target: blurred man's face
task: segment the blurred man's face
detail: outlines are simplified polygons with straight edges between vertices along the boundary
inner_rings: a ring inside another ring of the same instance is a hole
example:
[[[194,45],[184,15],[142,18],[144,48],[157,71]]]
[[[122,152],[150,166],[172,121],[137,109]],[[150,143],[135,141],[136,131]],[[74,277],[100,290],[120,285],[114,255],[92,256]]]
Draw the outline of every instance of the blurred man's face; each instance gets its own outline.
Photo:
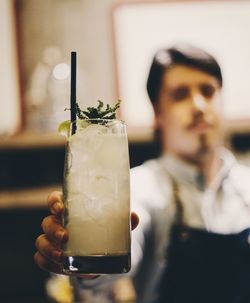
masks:
[[[175,65],[164,74],[158,102],[155,109],[156,113],[156,122],[162,133],[163,139],[164,150],[195,162],[201,160],[218,145],[220,137],[221,112],[221,100],[220,87],[216,78],[200,70],[180,65]]]

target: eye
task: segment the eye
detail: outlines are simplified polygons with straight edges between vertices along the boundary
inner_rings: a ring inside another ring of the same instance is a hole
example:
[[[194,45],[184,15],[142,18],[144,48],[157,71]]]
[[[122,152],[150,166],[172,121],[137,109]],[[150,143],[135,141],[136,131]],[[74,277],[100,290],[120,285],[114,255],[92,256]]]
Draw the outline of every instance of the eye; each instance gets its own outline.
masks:
[[[209,84],[202,84],[200,87],[201,94],[206,98],[212,98],[214,96],[215,92],[215,87]]]
[[[171,91],[170,90],[169,97],[174,101],[181,101],[185,99],[189,96],[189,89],[186,87],[180,87],[176,89],[175,89]]]

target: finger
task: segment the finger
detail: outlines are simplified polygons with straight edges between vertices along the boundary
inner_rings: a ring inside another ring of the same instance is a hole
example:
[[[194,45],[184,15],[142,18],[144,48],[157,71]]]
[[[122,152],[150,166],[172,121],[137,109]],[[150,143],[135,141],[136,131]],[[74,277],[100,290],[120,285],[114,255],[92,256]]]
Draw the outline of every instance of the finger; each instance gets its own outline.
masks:
[[[52,272],[59,274],[62,274],[62,269],[61,265],[51,262],[51,261],[38,252],[36,252],[34,256],[34,262],[42,269],[47,271]]]
[[[47,259],[48,259],[54,263],[61,264],[63,259],[63,254],[61,250],[56,247],[47,239],[46,235],[42,234],[44,235],[40,235],[36,240],[35,245],[39,253],[45,257]]]
[[[131,227],[133,231],[137,226],[139,223],[139,218],[137,214],[133,212],[131,214]]]
[[[48,239],[55,245],[60,247],[68,241],[68,233],[66,229],[64,229],[59,218],[54,215],[51,215],[44,218],[41,225],[43,231]]]
[[[61,215],[62,214],[64,210],[63,197],[62,192],[56,191],[54,191],[49,195],[47,200],[48,202],[48,206],[52,214],[59,215]]]

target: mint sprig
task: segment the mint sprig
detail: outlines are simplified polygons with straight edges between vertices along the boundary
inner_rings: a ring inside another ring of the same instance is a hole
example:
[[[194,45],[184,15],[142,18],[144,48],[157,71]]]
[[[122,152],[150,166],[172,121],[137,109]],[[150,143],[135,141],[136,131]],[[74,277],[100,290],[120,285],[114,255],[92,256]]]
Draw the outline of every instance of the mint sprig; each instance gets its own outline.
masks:
[[[102,101],[98,100],[98,104],[99,103],[97,107],[89,107],[85,110],[81,110],[78,103],[76,103],[76,113],[78,118],[81,119],[108,119],[106,120],[116,119],[116,111],[120,106],[121,100],[117,100],[119,101],[112,107],[108,104],[107,104],[105,109],[104,104]],[[64,109],[67,110],[71,110],[69,109]]]

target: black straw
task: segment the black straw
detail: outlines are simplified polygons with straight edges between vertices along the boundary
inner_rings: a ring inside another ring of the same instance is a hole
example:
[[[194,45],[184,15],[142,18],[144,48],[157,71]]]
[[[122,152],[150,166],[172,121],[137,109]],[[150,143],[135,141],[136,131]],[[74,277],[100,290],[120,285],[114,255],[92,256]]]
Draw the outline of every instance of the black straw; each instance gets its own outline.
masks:
[[[71,51],[71,93],[70,97],[71,107],[71,122],[75,122],[76,120],[76,68],[77,54],[74,50],[72,53]],[[76,131],[76,123],[73,123],[72,126],[72,133],[73,135]]]

